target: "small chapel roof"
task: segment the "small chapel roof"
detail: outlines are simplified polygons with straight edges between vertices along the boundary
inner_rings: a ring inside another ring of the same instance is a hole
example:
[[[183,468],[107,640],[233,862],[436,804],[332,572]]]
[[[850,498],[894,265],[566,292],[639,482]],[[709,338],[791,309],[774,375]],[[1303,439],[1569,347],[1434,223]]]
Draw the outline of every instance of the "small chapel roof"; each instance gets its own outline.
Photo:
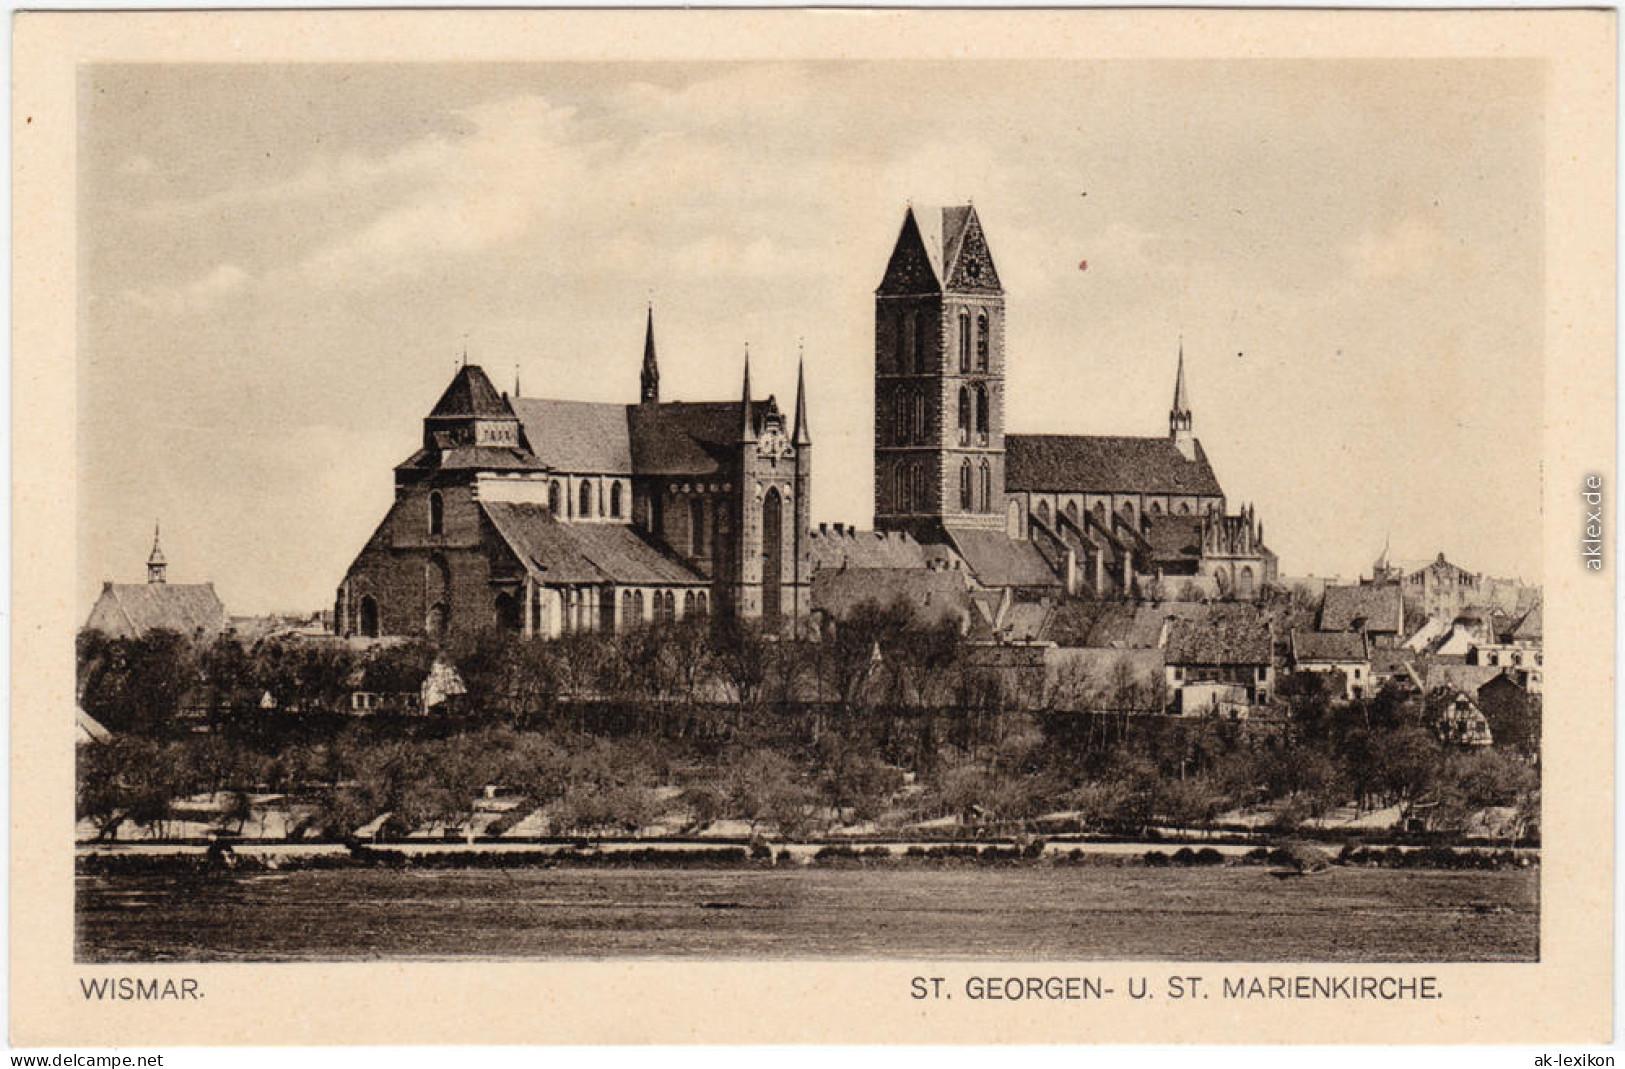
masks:
[[[1204,496],[1219,496],[1223,493],[1199,441],[1195,444],[1194,459],[1187,459],[1169,437],[1038,435],[1011,435],[1006,436],[1006,487],[1014,492],[1118,492]]]
[[[86,628],[100,631],[113,638],[134,638],[155,630],[169,630],[188,636],[199,633],[212,637],[225,628],[226,612],[211,583],[193,584],[154,583],[126,584],[104,583],[103,589],[86,622]]]
[[[465,364],[458,371],[430,413],[430,418],[479,417],[493,418],[512,417],[514,413],[508,403],[496,389],[482,368],[477,365]]]

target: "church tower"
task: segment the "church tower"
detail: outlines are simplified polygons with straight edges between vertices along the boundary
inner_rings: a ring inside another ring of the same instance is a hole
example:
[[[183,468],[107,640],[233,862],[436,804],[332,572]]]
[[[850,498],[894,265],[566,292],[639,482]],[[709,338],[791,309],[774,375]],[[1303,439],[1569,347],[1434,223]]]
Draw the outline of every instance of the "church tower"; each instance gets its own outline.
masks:
[[[876,528],[906,531],[923,541],[936,541],[943,529],[1001,529],[1004,488],[1004,293],[974,206],[943,207],[939,216],[909,208],[876,297],[875,404]]]
[[[738,472],[736,543],[730,554],[732,558],[730,600],[735,613],[744,618],[759,618],[776,627],[806,615],[810,608],[810,528],[811,442],[803,371],[799,366],[793,425],[787,418],[772,395],[764,402],[753,401],[747,352],[737,428]]]
[[[640,401],[644,404],[659,403],[659,374],[652,321],[652,304],[648,310],[646,324],[646,334],[640,384]]]
[[[1183,346],[1181,338],[1179,352],[1175,390],[1169,418],[1170,436],[1179,452],[1189,461],[1195,459],[1193,422],[1183,363]]]
[[[167,562],[160,545],[160,535],[159,526],[155,521],[154,544],[147,563],[147,580],[149,584],[166,584]]]

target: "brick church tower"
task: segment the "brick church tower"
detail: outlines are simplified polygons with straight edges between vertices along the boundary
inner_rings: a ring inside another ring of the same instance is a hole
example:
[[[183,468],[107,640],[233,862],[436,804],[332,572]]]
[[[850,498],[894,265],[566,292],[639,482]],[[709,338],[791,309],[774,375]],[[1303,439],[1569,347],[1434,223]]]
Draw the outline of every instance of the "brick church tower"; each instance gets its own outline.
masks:
[[[1004,294],[974,206],[943,207],[939,218],[909,208],[876,297],[875,370],[875,521],[877,529],[906,531],[922,541],[939,541],[944,530],[1002,530],[1005,483],[1004,412]]]

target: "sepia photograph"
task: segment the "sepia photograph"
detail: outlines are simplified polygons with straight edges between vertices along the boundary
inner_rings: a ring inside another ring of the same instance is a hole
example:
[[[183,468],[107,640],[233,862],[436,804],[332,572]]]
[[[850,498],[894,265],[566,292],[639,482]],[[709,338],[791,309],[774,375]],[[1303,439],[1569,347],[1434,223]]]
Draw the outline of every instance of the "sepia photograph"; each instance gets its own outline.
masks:
[[[716,49],[561,56],[537,39],[500,57],[85,58],[67,72],[71,288],[61,293],[71,473],[58,657],[72,649],[72,788],[50,829],[71,869],[71,972],[77,1004],[200,1001],[216,965],[650,963],[665,966],[939,964],[889,983],[898,1002],[1142,1000],[1122,963],[1196,963],[1202,982],[1159,997],[1429,1007],[1518,969],[1552,962],[1553,864],[1553,724],[1566,727],[1563,680],[1613,669],[1543,636],[1551,574],[1585,579],[1584,512],[1613,492],[1613,452],[1553,468],[1554,238],[1554,62],[1538,54],[1126,55]],[[884,23],[883,37],[948,27],[918,14]],[[1612,350],[1592,360],[1612,413]]]

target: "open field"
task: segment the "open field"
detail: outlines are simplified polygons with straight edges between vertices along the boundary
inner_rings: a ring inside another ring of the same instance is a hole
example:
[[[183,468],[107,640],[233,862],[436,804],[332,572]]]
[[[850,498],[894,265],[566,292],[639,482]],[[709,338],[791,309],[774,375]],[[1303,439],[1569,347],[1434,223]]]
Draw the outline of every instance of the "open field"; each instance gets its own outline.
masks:
[[[1443,872],[1340,868],[1309,879],[1279,880],[1258,866],[1201,869],[1118,868],[681,870],[664,868],[425,871],[303,871],[209,879],[137,876],[77,877],[77,957],[85,961],[426,960],[642,957],[765,958],[944,958],[1411,962],[1536,960],[1538,871]]]

